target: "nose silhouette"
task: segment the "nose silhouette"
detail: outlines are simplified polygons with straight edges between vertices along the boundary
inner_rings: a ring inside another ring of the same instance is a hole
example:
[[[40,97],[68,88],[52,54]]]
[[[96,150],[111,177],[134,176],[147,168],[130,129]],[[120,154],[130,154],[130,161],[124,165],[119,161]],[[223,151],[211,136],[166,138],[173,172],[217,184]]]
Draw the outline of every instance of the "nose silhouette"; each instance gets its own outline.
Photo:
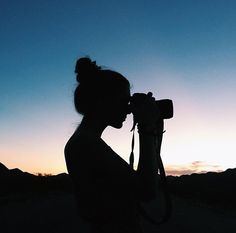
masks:
[[[131,107],[130,102],[127,107],[127,114],[131,114],[132,110],[131,112]]]

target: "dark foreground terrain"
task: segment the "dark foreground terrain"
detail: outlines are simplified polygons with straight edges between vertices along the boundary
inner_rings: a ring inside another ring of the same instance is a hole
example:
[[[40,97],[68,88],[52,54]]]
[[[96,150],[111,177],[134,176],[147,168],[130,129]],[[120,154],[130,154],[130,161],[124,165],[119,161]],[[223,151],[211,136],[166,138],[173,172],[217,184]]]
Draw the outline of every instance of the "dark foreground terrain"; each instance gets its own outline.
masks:
[[[79,232],[84,233],[88,232],[79,219],[76,214],[75,204],[73,195],[68,193],[55,193],[50,195],[38,197],[24,198],[9,202],[1,205],[0,222],[1,229],[0,230],[1,233],[16,233],[20,232],[31,233],[62,233],[66,232],[71,233]],[[144,222],[144,226],[145,232],[176,233],[232,233],[236,232],[236,211],[225,211],[206,206],[198,202],[189,201],[175,197],[173,203],[173,213],[171,219],[166,223],[158,227],[154,226],[147,222]]]
[[[76,233],[89,233],[85,226],[77,215],[71,184],[67,174],[60,174],[56,176],[40,177],[25,173],[18,169],[14,169],[10,170],[0,163],[0,233],[18,233],[22,232],[27,233]],[[168,182],[172,197],[173,203],[173,212],[169,221],[163,225],[155,226],[143,219],[143,228],[145,233],[200,233],[236,233],[236,169],[230,169],[221,173],[194,174],[189,176],[173,177],[168,177]],[[152,216],[156,216],[156,210],[160,210],[157,203],[153,202],[149,207],[150,212]]]

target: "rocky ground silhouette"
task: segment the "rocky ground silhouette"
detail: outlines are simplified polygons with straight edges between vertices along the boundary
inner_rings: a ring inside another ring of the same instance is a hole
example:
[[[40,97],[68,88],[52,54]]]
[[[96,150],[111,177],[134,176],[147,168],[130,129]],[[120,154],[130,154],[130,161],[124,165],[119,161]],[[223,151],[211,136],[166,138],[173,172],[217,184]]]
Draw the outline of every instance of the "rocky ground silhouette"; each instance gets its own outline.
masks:
[[[55,232],[59,233],[66,232],[88,232],[77,215],[73,193],[70,181],[67,174],[60,174],[56,176],[37,176],[27,173],[25,173],[18,169],[9,169],[0,163],[0,182],[1,186],[0,193],[0,232],[4,233],[33,232],[42,232],[47,233]],[[222,232],[227,233],[236,232],[235,183],[236,169],[230,169],[221,173],[194,174],[186,176],[174,177],[168,177],[168,183],[173,202],[173,212],[171,217],[167,223],[159,226],[154,226],[144,219],[143,224],[144,232],[151,233],[157,232],[166,233],[193,233],[197,232],[208,233],[218,233]],[[149,207],[152,216],[156,215],[158,208],[158,204],[154,201]]]

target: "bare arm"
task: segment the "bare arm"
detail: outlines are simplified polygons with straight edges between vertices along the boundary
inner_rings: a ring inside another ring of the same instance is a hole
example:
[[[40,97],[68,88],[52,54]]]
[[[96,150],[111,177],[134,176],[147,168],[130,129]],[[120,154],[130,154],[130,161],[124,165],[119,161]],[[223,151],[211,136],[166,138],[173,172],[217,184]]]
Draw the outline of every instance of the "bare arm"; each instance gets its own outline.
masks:
[[[136,102],[133,108],[133,112],[135,120],[138,124],[140,151],[138,167],[137,172],[142,186],[145,191],[145,196],[149,199],[153,198],[156,194],[156,188],[158,184],[158,176],[157,171],[158,173],[157,150],[157,143],[159,135],[156,134],[161,130],[157,128],[158,111],[155,103],[155,99],[151,97],[153,96],[142,94],[138,94],[140,99]]]
[[[158,178],[157,174],[158,168],[157,164],[156,149],[155,142],[156,138],[153,135],[142,133],[139,134],[140,144],[140,151],[138,167],[137,172],[138,173],[142,183],[143,189],[145,189],[146,194],[148,198],[152,198],[155,194],[156,187],[158,184]]]

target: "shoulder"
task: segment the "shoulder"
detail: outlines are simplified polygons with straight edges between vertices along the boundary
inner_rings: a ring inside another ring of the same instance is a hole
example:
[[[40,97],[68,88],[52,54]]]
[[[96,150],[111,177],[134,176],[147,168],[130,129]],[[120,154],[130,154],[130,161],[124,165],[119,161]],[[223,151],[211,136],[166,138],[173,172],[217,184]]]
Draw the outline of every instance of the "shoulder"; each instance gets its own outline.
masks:
[[[75,150],[77,150],[87,147],[91,141],[88,135],[75,132],[70,138],[66,144],[65,148],[65,152],[67,153],[72,152]]]
[[[65,146],[64,151],[64,153],[67,160],[68,157],[73,158],[71,157],[76,157],[77,159],[81,157],[87,158],[92,156],[94,157],[98,153],[102,151],[107,147],[108,147],[102,139],[93,135],[85,133],[75,132],[68,141]]]
[[[90,137],[86,134],[83,134],[75,132],[70,138],[67,142],[64,149],[65,155],[76,153],[81,152],[85,150],[89,150],[91,147],[88,145],[95,144],[96,144],[95,139]]]

